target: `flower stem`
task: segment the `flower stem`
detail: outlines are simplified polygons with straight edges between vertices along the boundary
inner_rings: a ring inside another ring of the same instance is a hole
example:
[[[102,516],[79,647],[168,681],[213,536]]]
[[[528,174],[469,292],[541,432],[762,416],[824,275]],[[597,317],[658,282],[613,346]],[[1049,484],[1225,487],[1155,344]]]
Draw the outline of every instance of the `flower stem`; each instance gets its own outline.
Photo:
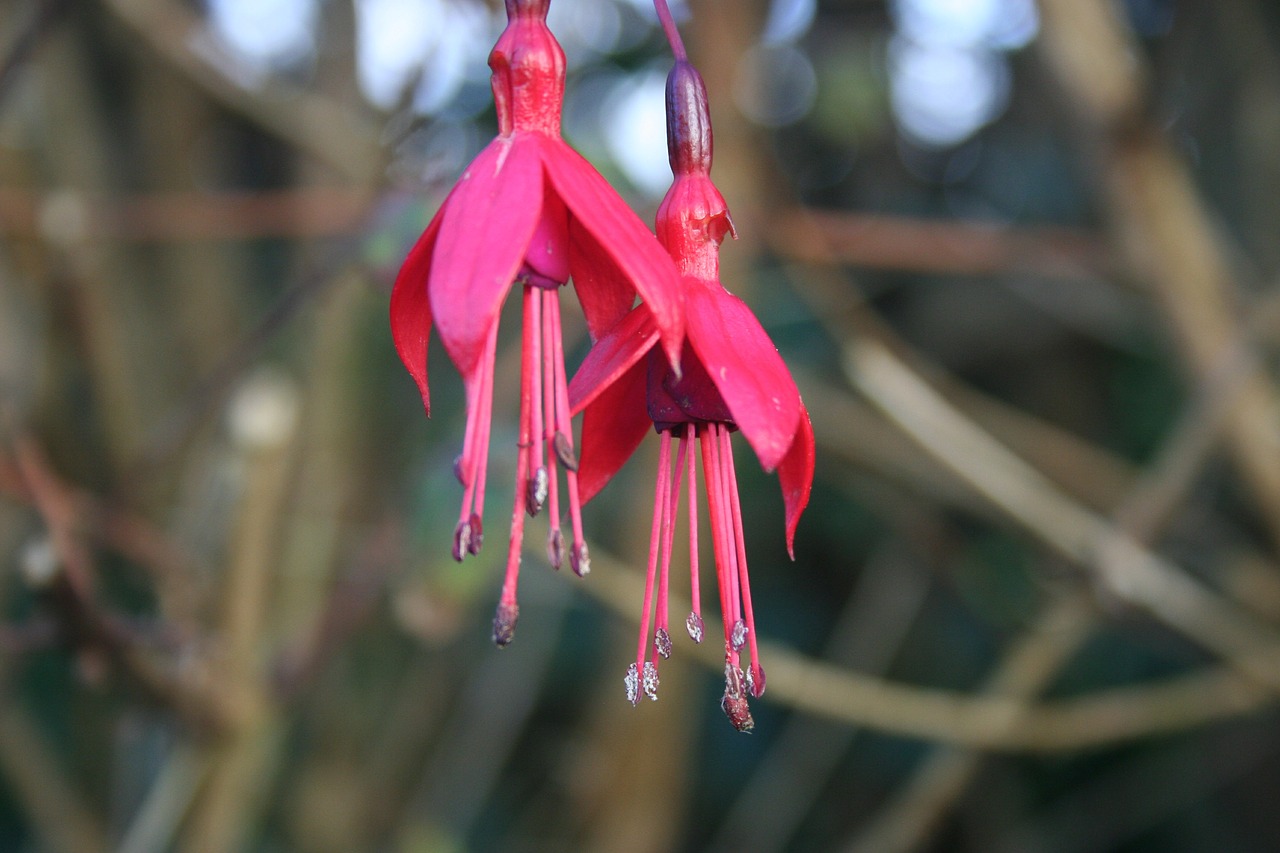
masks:
[[[668,6],[666,0],[654,0],[654,7],[663,30],[672,50],[673,55],[677,61],[687,61],[687,55],[680,35]]]

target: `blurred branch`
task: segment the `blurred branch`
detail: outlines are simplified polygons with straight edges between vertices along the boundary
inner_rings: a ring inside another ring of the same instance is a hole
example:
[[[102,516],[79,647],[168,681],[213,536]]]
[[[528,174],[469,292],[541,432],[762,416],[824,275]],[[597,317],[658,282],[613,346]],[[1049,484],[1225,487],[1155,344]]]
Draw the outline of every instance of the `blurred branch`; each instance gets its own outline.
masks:
[[[126,241],[131,242],[242,240],[269,238],[306,238],[363,235],[368,227],[367,215],[374,198],[367,188],[310,187],[255,191],[194,191],[141,194],[119,199],[111,199],[14,189],[0,189],[0,235],[21,238],[48,238],[51,223],[64,222],[73,215],[77,239]]]
[[[1111,276],[1112,263],[1106,243],[1090,232],[1063,227],[1017,227],[994,223],[935,220],[885,215],[811,210],[788,210],[773,215],[763,233],[772,251],[781,257],[805,263],[845,263],[853,266],[957,275],[1031,274],[1048,277],[1069,278]]]
[[[1130,535],[1070,499],[1042,475],[957,411],[877,340],[862,339],[845,347],[845,369],[851,382],[928,451],[1064,557],[1095,572],[1097,579],[1119,599],[1141,607],[1169,626],[1224,657],[1235,668],[1273,689],[1280,689],[1280,637],[1163,558],[1148,551]]]
[[[353,110],[313,92],[294,88],[275,78],[260,79],[252,89],[231,79],[196,48],[214,51],[202,18],[172,0],[106,0],[105,5],[161,56],[225,106],[245,116],[271,134],[326,163],[332,169],[359,184],[374,184],[382,162],[382,151],[377,132],[360,119]],[[228,56],[227,68],[235,62]]]
[[[771,643],[761,642],[761,655],[768,671],[768,699],[800,711],[908,737],[1001,751],[1050,752],[1074,750],[1175,732],[1248,713],[1276,702],[1276,697],[1228,667],[1213,667],[1158,682],[1103,690],[1078,698],[1030,704],[1016,699],[910,686],[853,672],[810,658]],[[643,595],[643,576],[597,548],[593,550],[593,566],[599,568],[581,588],[629,620],[635,618],[634,602]],[[710,643],[692,646],[681,643],[676,653],[690,652],[713,673],[723,672],[723,652]],[[672,609],[688,607],[672,596]],[[708,620],[708,637],[720,629]]]
[[[938,825],[967,787],[985,755],[978,751],[944,746],[928,757],[912,778],[868,824],[861,828],[847,849],[852,853],[902,853],[919,848],[935,832]],[[1054,602],[1037,618],[1035,627],[1009,650],[987,683],[984,694],[1029,702],[1047,687],[1058,672],[1090,635],[1094,626],[1093,610],[1085,594],[1073,593]]]
[[[1116,526],[1139,541],[1150,541],[1184,497],[1220,436],[1232,391],[1238,385],[1229,374],[1224,380],[1201,388],[1190,401],[1153,462],[1143,470],[1124,499],[1111,514]],[[963,793],[982,763],[982,753],[945,746],[930,756],[893,800],[859,831],[848,849],[884,852],[917,850],[933,835],[944,816]],[[986,691],[1029,699],[1046,686],[1049,680],[1085,640],[1095,620],[1082,610],[1085,603],[1075,596],[1061,601],[1040,617],[1040,627],[1005,656]],[[1047,626],[1065,624],[1073,630],[1048,631]]]
[[[1235,315],[1240,301],[1219,239],[1190,176],[1159,127],[1144,113],[1146,81],[1137,48],[1113,4],[1100,0],[1041,0],[1045,23],[1040,43],[1059,80],[1083,114],[1086,124],[1101,135],[1104,180],[1113,226],[1130,263],[1158,291],[1187,364],[1195,378],[1208,379],[1229,354],[1241,348],[1251,365],[1256,359]],[[1258,504],[1258,511],[1280,549],[1280,434],[1275,415],[1280,409],[1280,395],[1262,370],[1252,369],[1233,407],[1227,433],[1240,471]]]
[[[67,0],[44,0],[27,11],[13,5],[7,12],[6,23],[13,27],[10,32],[15,34],[2,46],[7,50],[0,59],[0,109],[23,64],[28,61],[35,52],[43,35],[51,29],[72,4]],[[25,20],[15,23],[11,17],[22,17],[25,13]]]
[[[197,667],[168,667],[155,660],[147,639],[126,621],[102,608],[96,600],[94,571],[91,554],[81,539],[79,509],[75,496],[56,476],[33,439],[19,433],[13,439],[16,466],[36,508],[45,524],[61,570],[61,583],[56,577],[54,591],[65,591],[56,599],[65,603],[66,616],[72,623],[71,635],[82,637],[88,644],[101,646],[152,694],[197,725],[217,727],[225,723],[230,709],[217,691],[203,681]]]
[[[207,747],[208,775],[192,808],[182,849],[212,853],[240,848],[249,823],[265,804],[260,792],[279,747],[281,721],[277,709],[268,703],[265,686],[269,645],[264,639],[272,605],[273,571],[283,547],[278,535],[288,505],[299,416],[299,398],[291,381],[271,375],[260,375],[247,382],[231,405],[231,431],[244,481],[231,539],[218,628],[223,653],[216,668],[223,699],[237,711],[229,730]]]
[[[21,803],[35,834],[49,850],[61,853],[103,853],[109,850],[105,828],[80,800],[79,794],[71,787],[29,715],[16,704],[16,696],[7,688],[0,692],[0,768],[9,786]]]

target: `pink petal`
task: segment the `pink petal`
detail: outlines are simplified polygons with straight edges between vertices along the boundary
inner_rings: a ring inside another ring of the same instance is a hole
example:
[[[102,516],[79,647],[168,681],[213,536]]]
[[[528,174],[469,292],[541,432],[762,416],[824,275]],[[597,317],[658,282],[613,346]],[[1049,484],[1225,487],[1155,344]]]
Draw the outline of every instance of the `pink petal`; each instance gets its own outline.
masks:
[[[489,328],[496,322],[503,299],[524,262],[531,239],[543,213],[543,175],[533,134],[497,138],[476,157],[463,174],[442,211],[440,231],[431,265],[429,295],[436,328],[453,361],[464,376],[474,373]]]
[[[771,340],[746,304],[716,283],[687,278],[686,306],[689,340],[733,415],[735,421],[767,471],[772,471],[780,464],[792,443],[803,408],[796,386]]]
[[[610,254],[577,219],[572,218],[569,225],[570,243],[570,265],[575,291],[587,322],[589,332],[593,341],[600,339],[622,320],[636,303],[636,292],[612,258]]]
[[[802,408],[798,428],[791,446],[778,468],[779,478],[784,500],[788,553],[794,561],[794,538],[800,516],[809,502],[815,465],[815,446],[811,423],[808,413]]]
[[[619,324],[592,347],[571,381],[568,390],[571,412],[574,416],[588,406],[625,372],[644,357],[654,345],[658,337],[658,329],[647,306],[642,304],[626,315]]]
[[[432,317],[427,291],[427,280],[437,236],[440,228],[441,216],[438,212],[408,254],[397,275],[390,301],[390,320],[393,339],[398,353],[407,370],[418,385],[428,416],[430,415],[430,401],[428,384],[427,353]]]
[[[628,288],[633,288],[651,309],[660,332],[664,349],[673,365],[677,364],[684,337],[683,293],[680,277],[670,257],[657,240],[599,173],[584,159],[559,138],[539,137],[548,176],[552,185],[568,207],[572,218],[582,228],[570,232],[583,247],[577,256],[588,264],[606,254],[620,272]],[[598,268],[588,271],[590,287],[601,291],[596,307],[615,307],[624,301],[620,295],[601,290],[610,286],[605,279],[611,270]],[[585,310],[597,294],[583,302]],[[599,325],[607,327],[607,321],[601,318]],[[591,239],[598,245],[594,248],[589,245]]]
[[[645,399],[647,380],[646,362],[642,359],[613,382],[605,386],[586,409],[583,420],[577,477],[581,501],[584,505],[601,490],[634,452],[653,425],[647,414]]]

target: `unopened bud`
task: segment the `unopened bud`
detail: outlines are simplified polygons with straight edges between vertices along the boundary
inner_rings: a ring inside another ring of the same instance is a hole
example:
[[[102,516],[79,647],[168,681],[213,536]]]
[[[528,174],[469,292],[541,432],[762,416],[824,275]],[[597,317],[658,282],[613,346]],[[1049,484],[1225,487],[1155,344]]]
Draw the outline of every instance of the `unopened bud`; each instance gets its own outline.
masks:
[[[713,138],[706,87],[699,73],[689,62],[681,60],[675,63],[667,78],[666,91],[667,130],[669,160],[673,173],[677,175],[693,173],[709,174],[712,166]]]

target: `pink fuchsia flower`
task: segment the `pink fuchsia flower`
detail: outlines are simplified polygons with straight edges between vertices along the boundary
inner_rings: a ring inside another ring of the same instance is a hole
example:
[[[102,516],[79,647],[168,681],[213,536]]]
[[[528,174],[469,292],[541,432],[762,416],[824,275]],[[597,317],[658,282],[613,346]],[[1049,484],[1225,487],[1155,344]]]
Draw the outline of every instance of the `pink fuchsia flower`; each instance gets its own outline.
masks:
[[[720,241],[733,229],[724,200],[711,180],[712,138],[705,87],[695,68],[678,60],[667,80],[668,146],[675,179],[657,214],[657,235],[682,271],[687,325],[678,377],[656,347],[661,337],[655,313],[642,303],[594,345],[569,387],[573,412],[585,410],[579,478],[582,500],[591,499],[626,461],[652,426],[660,435],[659,462],[644,607],[636,660],[626,676],[627,697],[635,704],[642,694],[656,700],[659,659],[670,656],[668,586],[673,534],[682,484],[687,491],[692,609],[686,620],[687,631],[697,643],[704,637],[699,591],[695,455],[701,456],[724,629],[726,686],[722,706],[736,728],[745,732],[753,726],[746,695],[761,696],[766,683],[759,659],[730,434],[740,430],[767,471],[778,470],[784,501],[788,550],[792,554],[797,523],[809,499],[814,467],[814,443],[809,417],[792,378],[772,342],[746,304],[726,290],[719,281],[718,254]],[[649,634],[657,582],[656,627]],[[744,672],[739,657],[747,647],[750,663]]]
[[[511,641],[518,612],[516,593],[525,513],[536,514],[546,503],[550,516],[549,559],[558,569],[565,557],[557,469],[564,469],[572,539],[567,558],[579,576],[590,570],[583,534],[561,333],[559,290],[571,277],[593,338],[617,324],[640,296],[649,307],[671,363],[678,359],[684,324],[679,274],[662,246],[591,165],[561,140],[560,127],[565,75],[564,53],[546,25],[548,0],[506,0],[508,23],[488,58],[500,134],[472,161],[406,259],[397,277],[390,303],[391,328],[398,353],[417,384],[430,414],[426,349],[433,324],[464,382],[467,408],[465,439],[455,472],[465,490],[452,548],[457,561],[481,549],[498,320],[502,303],[513,284],[521,286],[524,314],[516,494],[506,573],[492,635],[500,646]]]

